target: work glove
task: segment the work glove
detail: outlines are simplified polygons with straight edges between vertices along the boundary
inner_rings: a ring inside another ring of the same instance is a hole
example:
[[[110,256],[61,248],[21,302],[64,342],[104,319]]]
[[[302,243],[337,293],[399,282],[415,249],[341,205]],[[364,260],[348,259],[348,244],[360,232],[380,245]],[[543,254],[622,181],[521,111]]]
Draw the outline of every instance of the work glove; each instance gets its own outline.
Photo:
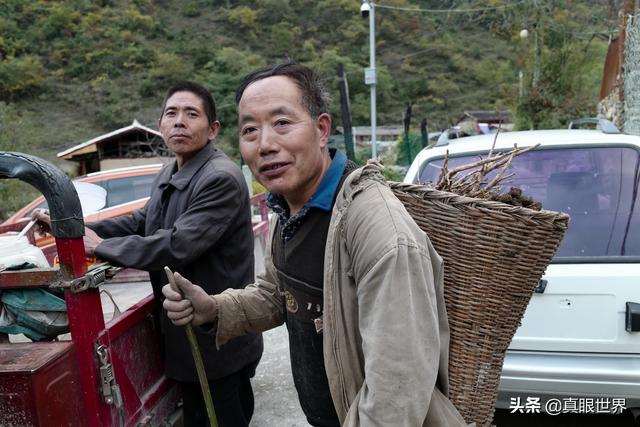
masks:
[[[168,317],[176,326],[183,326],[191,322],[193,326],[198,326],[216,321],[218,316],[218,305],[213,296],[209,295],[200,287],[194,284],[176,272],[175,274],[175,281],[177,289],[170,284],[165,285],[161,290],[165,298],[163,303],[163,307],[167,312]]]

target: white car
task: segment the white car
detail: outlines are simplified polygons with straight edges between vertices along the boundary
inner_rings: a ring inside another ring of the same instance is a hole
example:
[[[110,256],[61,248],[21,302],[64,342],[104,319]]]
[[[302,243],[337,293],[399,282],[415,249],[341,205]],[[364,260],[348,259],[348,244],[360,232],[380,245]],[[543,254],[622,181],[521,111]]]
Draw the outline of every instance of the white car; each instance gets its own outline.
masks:
[[[502,133],[497,137],[496,150],[501,151],[540,144],[538,148],[514,159],[509,172],[515,173],[510,186],[521,188],[525,194],[542,203],[544,209],[565,212],[571,215],[569,228],[556,255],[530,301],[521,324],[506,354],[499,389],[497,408],[511,409],[516,402],[527,402],[527,398],[540,399],[538,407],[544,412],[546,402],[555,398],[563,404],[604,402],[622,404],[637,415],[640,408],[640,200],[640,137],[621,134],[605,126],[606,130],[546,130]],[[446,153],[449,152],[449,170],[486,155],[494,140],[494,135],[481,135],[439,142],[436,146],[425,148],[417,155],[405,178],[406,183],[436,182]]]

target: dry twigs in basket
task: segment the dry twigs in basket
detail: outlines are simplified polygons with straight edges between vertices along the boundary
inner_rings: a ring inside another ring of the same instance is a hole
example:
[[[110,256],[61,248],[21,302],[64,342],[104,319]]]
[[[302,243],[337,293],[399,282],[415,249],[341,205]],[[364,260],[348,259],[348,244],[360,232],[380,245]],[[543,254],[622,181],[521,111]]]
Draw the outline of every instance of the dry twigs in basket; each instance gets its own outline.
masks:
[[[454,168],[449,171],[448,166],[448,150],[439,179],[435,186],[437,190],[449,192],[468,197],[497,201],[516,206],[521,206],[541,211],[541,204],[523,195],[521,190],[513,187],[506,193],[502,192],[502,185],[512,178],[513,174],[504,175],[514,158],[539,146],[537,145],[525,148],[518,148],[514,146],[513,150],[493,155],[493,148],[487,157],[476,162]],[[494,170],[498,170],[497,175],[487,182],[487,175]],[[459,173],[476,169],[472,172],[463,175]]]

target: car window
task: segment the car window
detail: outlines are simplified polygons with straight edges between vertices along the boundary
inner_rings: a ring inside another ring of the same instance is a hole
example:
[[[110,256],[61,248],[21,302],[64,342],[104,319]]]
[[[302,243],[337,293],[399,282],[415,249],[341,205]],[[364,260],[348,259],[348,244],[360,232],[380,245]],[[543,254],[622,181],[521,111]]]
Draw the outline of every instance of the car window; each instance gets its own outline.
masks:
[[[91,183],[101,187],[107,190],[107,200],[104,209],[150,196],[151,187],[156,175],[143,175],[139,176],[129,177],[99,181]],[[30,217],[34,210],[39,209],[48,209],[48,204],[45,199],[33,209],[26,213],[23,217]]]
[[[638,192],[640,156],[636,149],[623,147],[603,147],[598,148],[578,148],[544,149],[528,152],[514,159],[506,172],[514,175],[504,187],[518,187],[527,195],[542,203],[544,209],[565,212],[571,215],[569,228],[555,258],[590,256],[640,256],[640,205]],[[423,183],[437,181],[443,164],[443,159],[428,161],[421,171],[419,181]],[[450,169],[478,160],[478,155],[450,157],[448,168]],[[496,175],[494,171],[487,180]]]
[[[138,176],[130,177],[108,180],[97,184],[104,187],[107,191],[107,202],[105,208],[111,207],[150,196],[151,187],[156,175],[142,175]]]

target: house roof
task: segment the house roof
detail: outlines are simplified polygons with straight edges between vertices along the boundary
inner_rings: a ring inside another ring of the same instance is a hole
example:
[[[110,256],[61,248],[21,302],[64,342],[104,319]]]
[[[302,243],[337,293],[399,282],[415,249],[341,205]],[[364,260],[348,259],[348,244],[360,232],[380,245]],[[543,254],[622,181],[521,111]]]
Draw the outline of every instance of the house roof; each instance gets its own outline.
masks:
[[[161,137],[160,132],[140,124],[135,118],[131,125],[127,126],[99,136],[70,148],[57,154],[57,157],[61,158],[70,159],[75,155],[83,154],[96,151],[96,147],[98,144],[106,142],[128,133],[140,132],[150,134],[154,136]]]

